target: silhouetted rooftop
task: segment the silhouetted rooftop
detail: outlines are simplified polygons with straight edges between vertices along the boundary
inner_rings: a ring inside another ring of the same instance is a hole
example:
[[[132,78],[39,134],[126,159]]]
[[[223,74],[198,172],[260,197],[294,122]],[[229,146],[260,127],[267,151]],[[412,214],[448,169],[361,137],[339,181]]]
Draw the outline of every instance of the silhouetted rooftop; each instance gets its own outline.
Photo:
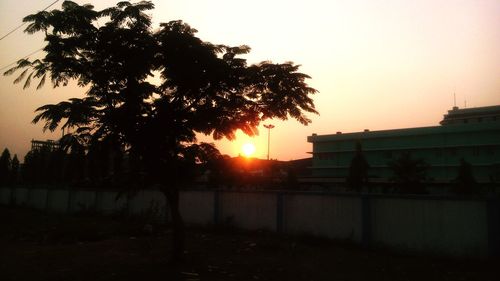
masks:
[[[491,106],[470,108],[466,108],[460,109],[456,106],[445,114],[443,119],[440,123],[441,125],[445,125],[461,123],[474,123],[485,122],[500,121],[500,105],[495,106]]]

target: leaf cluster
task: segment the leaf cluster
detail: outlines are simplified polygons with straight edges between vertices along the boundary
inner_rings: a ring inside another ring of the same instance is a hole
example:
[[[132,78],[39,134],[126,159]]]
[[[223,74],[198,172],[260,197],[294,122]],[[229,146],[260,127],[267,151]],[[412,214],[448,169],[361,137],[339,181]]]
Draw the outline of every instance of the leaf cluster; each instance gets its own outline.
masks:
[[[397,159],[388,163],[389,167],[392,169],[393,173],[392,181],[396,183],[399,187],[401,192],[408,193],[425,193],[425,188],[423,184],[428,178],[427,173],[429,166],[423,159],[418,159],[412,158],[410,153],[406,152],[401,154]]]
[[[120,2],[115,6],[97,12],[92,5],[80,5],[71,1],[64,1],[61,10],[44,11],[25,17],[24,21],[29,23],[25,31],[29,33],[45,32],[45,58],[34,60],[25,59],[18,61],[16,66],[3,74],[8,75],[21,71],[14,83],[24,82],[24,88],[29,87],[33,78],[39,79],[37,89],[41,88],[48,79],[53,87],[66,86],[70,80],[76,80],[79,86],[88,88],[85,98],[74,98],[59,103],[39,107],[33,122],[45,122],[44,129],[53,131],[60,127],[67,130],[83,144],[108,140],[128,149],[134,149],[141,157],[154,158],[156,162],[167,162],[173,159],[190,159],[196,162],[199,158],[189,156],[189,149],[196,141],[196,133],[211,135],[216,139],[226,138],[233,139],[238,129],[249,135],[256,135],[259,122],[271,118],[285,120],[292,118],[305,125],[311,122],[305,113],[317,113],[311,95],[317,91],[307,85],[308,75],[298,72],[300,66],[290,62],[279,64],[265,62],[249,65],[242,56],[251,51],[248,46],[230,46],[214,44],[202,40],[196,36],[196,29],[181,21],[163,22],[157,30],[153,30],[150,16],[146,12],[154,8],[153,2],[145,1],[136,3]],[[204,146],[197,146],[197,153],[207,152]]]

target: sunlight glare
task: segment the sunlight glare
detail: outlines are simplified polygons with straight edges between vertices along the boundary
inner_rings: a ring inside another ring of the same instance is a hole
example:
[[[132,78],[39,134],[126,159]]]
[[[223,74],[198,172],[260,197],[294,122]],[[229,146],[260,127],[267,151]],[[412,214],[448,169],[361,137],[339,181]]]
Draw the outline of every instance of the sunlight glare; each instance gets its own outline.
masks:
[[[244,155],[244,156],[249,157],[253,155],[254,154],[256,149],[254,144],[252,143],[245,143],[242,147],[242,151]]]

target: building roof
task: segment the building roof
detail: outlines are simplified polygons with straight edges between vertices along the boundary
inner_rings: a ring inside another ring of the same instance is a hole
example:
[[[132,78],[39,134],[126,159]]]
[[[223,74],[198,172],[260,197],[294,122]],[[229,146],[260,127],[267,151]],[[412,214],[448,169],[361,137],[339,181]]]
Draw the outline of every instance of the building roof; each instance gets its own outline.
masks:
[[[500,104],[495,106],[491,106],[470,108],[466,108],[460,109],[455,106],[445,114],[443,119],[440,123],[441,125],[445,125],[457,123],[462,123],[470,121],[479,122],[497,121],[500,120]]]
[[[337,132],[336,134],[320,135],[315,134],[307,137],[307,142],[320,142],[344,140],[371,139],[372,138],[385,138],[411,136],[433,135],[444,134],[469,132],[484,131],[500,131],[500,118],[495,118],[496,122],[474,122],[476,123],[453,122],[447,123],[446,126],[436,126],[424,127],[408,128],[385,130],[372,131],[366,130],[362,132],[345,133]],[[498,111],[499,115],[500,116],[500,106],[491,106],[487,107],[449,110],[449,112],[453,111],[453,117],[456,114],[472,116],[483,116],[486,114],[490,114],[489,116]]]

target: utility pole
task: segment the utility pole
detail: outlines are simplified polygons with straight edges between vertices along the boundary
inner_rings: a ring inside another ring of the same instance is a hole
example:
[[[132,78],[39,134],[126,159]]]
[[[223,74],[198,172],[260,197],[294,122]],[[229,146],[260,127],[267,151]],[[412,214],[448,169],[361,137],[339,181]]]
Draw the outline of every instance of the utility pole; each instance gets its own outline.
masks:
[[[271,159],[270,158],[270,130],[274,128],[275,126],[271,124],[267,124],[269,125],[264,125],[264,127],[268,129],[268,143],[267,160]]]

